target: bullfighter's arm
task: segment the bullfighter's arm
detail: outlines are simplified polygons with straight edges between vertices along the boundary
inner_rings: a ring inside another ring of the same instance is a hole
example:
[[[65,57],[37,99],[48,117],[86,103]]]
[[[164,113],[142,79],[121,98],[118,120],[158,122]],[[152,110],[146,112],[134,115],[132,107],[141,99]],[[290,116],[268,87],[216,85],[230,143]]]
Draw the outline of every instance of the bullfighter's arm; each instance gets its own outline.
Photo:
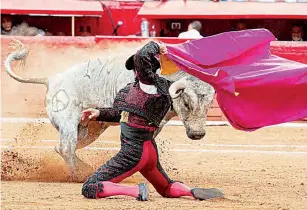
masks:
[[[141,48],[135,55],[135,69],[138,73],[139,77],[144,78],[149,78],[153,81],[156,76],[158,76],[158,75],[152,72],[152,58],[160,53],[160,48],[158,44],[156,42],[152,41],[151,41]]]
[[[120,122],[121,116],[121,111],[117,109],[113,108],[98,108],[99,112],[100,110],[100,114],[96,119],[97,121],[110,122]]]

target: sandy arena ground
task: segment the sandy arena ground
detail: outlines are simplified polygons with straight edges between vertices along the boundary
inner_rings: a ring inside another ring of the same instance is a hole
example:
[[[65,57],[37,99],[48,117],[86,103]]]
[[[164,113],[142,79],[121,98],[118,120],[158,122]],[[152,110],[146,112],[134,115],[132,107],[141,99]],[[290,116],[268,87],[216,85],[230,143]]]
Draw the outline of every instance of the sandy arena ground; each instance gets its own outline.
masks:
[[[94,200],[86,199],[80,194],[82,183],[68,183],[68,172],[62,159],[52,148],[58,143],[58,135],[55,129],[49,124],[16,124],[2,123],[2,145],[1,192],[2,198],[1,209],[246,209],[307,209],[307,128],[287,128],[283,127],[267,128],[250,133],[235,130],[231,127],[225,126],[213,126],[207,128],[207,136],[201,141],[192,141],[187,138],[183,127],[165,127],[157,140],[159,146],[162,163],[168,174],[175,180],[181,180],[190,186],[215,187],[223,190],[225,194],[225,199],[205,201],[195,201],[189,198],[171,199],[161,198],[150,185],[150,202],[138,202],[131,198],[120,196],[106,199]],[[78,156],[96,168],[117,152],[119,145],[119,127],[113,127],[108,130],[95,142],[88,148],[78,151]],[[127,184],[135,184],[145,180],[137,174],[123,182]],[[10,146],[9,150],[5,146]]]

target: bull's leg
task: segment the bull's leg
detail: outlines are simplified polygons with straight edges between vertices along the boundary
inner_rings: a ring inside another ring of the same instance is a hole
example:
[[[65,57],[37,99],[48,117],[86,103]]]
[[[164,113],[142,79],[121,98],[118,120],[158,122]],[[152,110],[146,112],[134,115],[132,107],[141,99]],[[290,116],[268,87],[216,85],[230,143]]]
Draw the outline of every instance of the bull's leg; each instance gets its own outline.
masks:
[[[78,134],[77,150],[85,147],[89,145],[97,139],[109,126],[109,125],[104,123],[102,124],[97,121],[91,121],[86,127],[79,125]]]
[[[85,147],[89,145],[93,142],[110,126],[115,126],[120,124],[118,123],[104,123],[102,124],[96,121],[90,121],[90,122],[87,127],[86,127],[79,125],[78,130],[78,135],[77,150]],[[85,179],[95,171],[93,167],[83,161],[76,155],[76,172],[75,179],[77,179],[81,181],[85,181]]]
[[[108,127],[107,125],[102,124],[102,125],[96,121],[92,121],[86,127],[79,125],[78,130],[78,139],[76,147],[76,149],[81,149],[89,145],[97,139]],[[80,181],[84,182],[88,176],[92,174],[95,171],[93,167],[86,163],[82,160],[75,154],[75,161],[76,165],[74,173],[74,181]]]
[[[71,174],[70,180],[72,181],[79,182],[84,182],[88,176],[94,172],[94,169],[89,165],[80,159],[76,154],[76,148],[75,151],[71,150],[65,150],[61,145],[55,147],[56,152],[61,155],[65,162],[68,166]],[[75,148],[78,146],[72,146]],[[71,146],[68,147],[72,148]]]
[[[169,111],[165,116],[163,120],[161,122],[158,129],[156,130],[154,134],[154,138],[156,138],[156,137],[162,130],[164,126],[169,120],[175,116],[176,116],[176,113],[172,111]]]
[[[74,174],[76,170],[76,153],[75,153],[77,146],[77,134],[78,136],[77,128],[77,124],[69,123],[65,123],[65,126],[61,127],[60,128],[60,145],[55,147],[55,150],[61,155],[65,162],[68,166],[71,174],[71,178],[74,179]]]

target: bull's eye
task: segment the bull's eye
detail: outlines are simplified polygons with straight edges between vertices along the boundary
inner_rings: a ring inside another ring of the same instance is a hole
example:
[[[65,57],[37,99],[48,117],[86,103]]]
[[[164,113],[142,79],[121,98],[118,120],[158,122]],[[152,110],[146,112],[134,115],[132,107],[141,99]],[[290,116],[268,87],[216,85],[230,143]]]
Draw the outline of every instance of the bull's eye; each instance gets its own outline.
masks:
[[[189,104],[185,101],[184,102],[184,106],[188,108],[189,109],[190,108]]]

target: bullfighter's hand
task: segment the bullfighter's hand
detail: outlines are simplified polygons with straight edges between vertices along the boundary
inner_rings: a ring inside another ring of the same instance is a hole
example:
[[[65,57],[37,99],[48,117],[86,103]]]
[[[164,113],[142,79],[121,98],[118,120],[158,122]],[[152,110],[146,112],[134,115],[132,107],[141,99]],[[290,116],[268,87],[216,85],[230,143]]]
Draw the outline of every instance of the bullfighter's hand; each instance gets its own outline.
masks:
[[[86,126],[89,122],[90,120],[94,120],[99,116],[100,112],[98,109],[88,108],[90,109],[87,109],[83,111],[82,110],[81,119],[81,125]]]
[[[160,43],[158,43],[160,50],[160,54],[167,54],[167,49],[165,45],[166,44]]]

